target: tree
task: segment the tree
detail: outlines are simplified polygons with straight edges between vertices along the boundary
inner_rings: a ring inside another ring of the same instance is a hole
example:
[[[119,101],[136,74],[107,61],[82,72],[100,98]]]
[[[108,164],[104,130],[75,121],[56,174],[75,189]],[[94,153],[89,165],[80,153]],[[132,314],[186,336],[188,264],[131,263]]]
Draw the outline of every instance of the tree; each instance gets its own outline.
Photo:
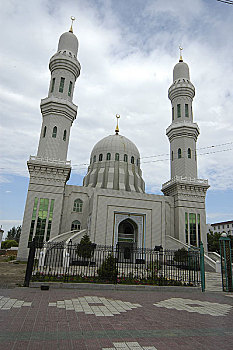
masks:
[[[220,240],[221,234],[220,232],[214,232],[216,233],[211,232],[209,233],[207,233],[208,250],[208,251],[220,253],[219,238]]]
[[[16,247],[18,246],[18,242],[17,242],[14,240],[6,240],[1,243],[1,248],[4,249],[8,249],[12,247]]]
[[[92,243],[88,235],[86,233],[82,238],[80,242],[77,246],[77,250],[76,251],[78,256],[79,256],[85,259],[88,259],[92,257],[94,253],[94,250],[96,246],[96,244]]]
[[[21,233],[21,229],[22,229],[21,225],[17,227],[13,226],[8,232],[8,236],[7,234],[6,240],[13,240],[17,242],[18,244],[19,242],[19,241]]]
[[[100,267],[97,272],[101,280],[112,281],[114,282],[116,280],[118,273],[117,266],[117,262],[116,258],[114,258],[113,254],[109,254],[107,258],[105,260]]]

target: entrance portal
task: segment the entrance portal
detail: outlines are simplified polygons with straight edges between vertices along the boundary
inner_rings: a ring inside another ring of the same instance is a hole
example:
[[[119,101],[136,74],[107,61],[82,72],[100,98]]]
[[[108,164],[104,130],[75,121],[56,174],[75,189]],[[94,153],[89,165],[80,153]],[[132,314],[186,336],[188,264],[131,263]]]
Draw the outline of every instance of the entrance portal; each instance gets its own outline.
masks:
[[[137,246],[137,230],[138,232],[137,226],[131,219],[127,219],[122,221],[119,225],[118,230],[118,242],[117,246],[118,250],[118,261],[121,262],[133,262],[133,251]]]

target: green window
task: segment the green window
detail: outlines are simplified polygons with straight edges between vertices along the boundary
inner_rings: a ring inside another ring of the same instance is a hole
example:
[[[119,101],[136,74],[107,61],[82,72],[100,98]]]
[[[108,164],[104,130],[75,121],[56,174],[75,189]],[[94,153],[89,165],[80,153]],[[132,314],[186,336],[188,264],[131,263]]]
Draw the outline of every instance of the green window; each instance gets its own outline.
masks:
[[[172,109],[172,122],[174,119],[174,106]]]
[[[198,245],[197,244],[196,229],[196,214],[192,213],[189,213],[189,223],[190,239],[190,244],[194,246]]]
[[[46,236],[46,240],[47,242],[50,238],[50,235],[52,223],[53,215],[54,203],[54,199],[52,199],[50,205],[49,215],[48,220],[47,232]]]
[[[188,119],[189,115],[189,110],[188,106],[189,108],[188,104],[185,104],[185,117],[187,117]]]
[[[186,211],[185,216],[185,230],[186,244],[188,244],[188,214]]]
[[[34,203],[32,217],[30,229],[29,238],[28,243],[32,242],[34,229],[36,218],[37,208],[38,202],[38,198],[36,197],[35,196]]]
[[[53,129],[52,136],[54,138],[56,138],[57,134],[57,128],[55,125]]]
[[[55,78],[53,78],[52,81],[51,90],[51,94],[54,90],[55,82]]]
[[[178,159],[182,158],[182,153],[180,147],[178,150]]]
[[[45,126],[44,125],[43,134],[43,139],[46,135],[47,127]]]
[[[131,160],[131,164],[134,164],[134,157],[132,155]]]
[[[38,216],[37,221],[35,236],[37,242],[42,243],[44,240],[45,232],[47,217],[48,213],[49,199],[43,198],[40,199],[40,200]]]
[[[107,153],[107,157],[106,158],[107,160],[111,160],[111,154],[109,153]]]
[[[80,231],[81,229],[81,223],[77,220],[76,220],[72,222],[71,227],[71,231],[76,230]]]
[[[128,162],[128,158],[127,154],[124,154],[124,162]]]
[[[72,86],[73,84],[70,80],[68,92],[68,96],[71,96],[72,90]]]
[[[96,155],[94,155],[93,160],[93,162],[96,162]]]
[[[73,210],[75,212],[82,212],[83,202],[81,199],[77,199],[74,201]]]
[[[140,164],[140,159],[138,157],[137,162],[137,166],[141,165]]]
[[[63,141],[66,141],[67,132],[68,131],[64,130],[63,137]]]
[[[119,153],[116,153],[115,156],[115,160],[118,161],[119,161]]]
[[[61,77],[59,89],[59,92],[63,93],[64,88],[65,78]]]
[[[201,234],[200,219],[200,214],[197,214],[197,222],[198,236],[198,243],[200,247],[201,238]]]
[[[102,161],[103,159],[103,154],[99,154],[99,161]]]
[[[180,118],[181,116],[181,105],[179,104],[177,104],[177,118]]]
[[[191,150],[192,149],[188,148],[188,158],[192,159],[191,158]]]

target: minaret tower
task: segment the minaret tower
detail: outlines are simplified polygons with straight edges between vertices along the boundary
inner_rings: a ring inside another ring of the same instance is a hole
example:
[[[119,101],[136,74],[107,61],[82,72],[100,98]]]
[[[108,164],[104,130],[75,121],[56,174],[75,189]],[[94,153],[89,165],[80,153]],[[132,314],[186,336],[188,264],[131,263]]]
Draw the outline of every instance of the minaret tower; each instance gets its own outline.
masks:
[[[172,122],[166,131],[170,144],[170,158],[171,180],[162,185],[162,191],[165,195],[174,197],[174,211],[175,215],[174,220],[175,223],[174,238],[178,239],[184,243],[190,245],[199,246],[201,239],[206,245],[206,233],[205,198],[206,192],[209,186],[207,180],[198,179],[197,170],[197,163],[196,144],[198,136],[200,132],[197,124],[193,122],[193,117],[192,102],[195,95],[195,89],[190,80],[189,67],[183,60],[181,53],[182,49],[180,46],[180,58],[173,71],[173,82],[168,91],[168,96],[171,101],[172,109]],[[167,235],[173,235],[168,232]]]
[[[60,225],[64,191],[65,185],[70,176],[71,164],[67,159],[67,155],[71,126],[76,117],[77,111],[77,106],[72,102],[75,83],[80,73],[80,64],[77,59],[78,45],[77,37],[73,33],[73,22],[75,18],[71,17],[72,23],[69,31],[62,34],[59,40],[57,52],[51,58],[49,64],[49,68],[51,72],[51,78],[49,86],[48,97],[41,100],[42,124],[37,156],[30,156],[28,163],[27,162],[30,175],[30,179],[26,204],[25,209],[18,255],[18,259],[23,259],[27,256],[28,246],[34,237],[41,242],[46,241],[60,233]]]

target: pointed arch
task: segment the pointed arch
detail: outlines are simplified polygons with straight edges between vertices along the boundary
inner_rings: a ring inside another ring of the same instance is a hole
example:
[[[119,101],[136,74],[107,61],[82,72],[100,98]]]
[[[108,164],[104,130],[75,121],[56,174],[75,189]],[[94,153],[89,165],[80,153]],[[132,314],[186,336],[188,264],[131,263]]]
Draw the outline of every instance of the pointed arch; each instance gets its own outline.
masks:
[[[182,158],[182,153],[181,148],[178,148],[178,159]]]
[[[57,126],[54,126],[52,134],[53,139],[54,138],[56,138],[57,134]]]
[[[74,220],[71,225],[71,231],[76,230],[80,231],[81,229],[81,225],[80,221],[76,220]]]

